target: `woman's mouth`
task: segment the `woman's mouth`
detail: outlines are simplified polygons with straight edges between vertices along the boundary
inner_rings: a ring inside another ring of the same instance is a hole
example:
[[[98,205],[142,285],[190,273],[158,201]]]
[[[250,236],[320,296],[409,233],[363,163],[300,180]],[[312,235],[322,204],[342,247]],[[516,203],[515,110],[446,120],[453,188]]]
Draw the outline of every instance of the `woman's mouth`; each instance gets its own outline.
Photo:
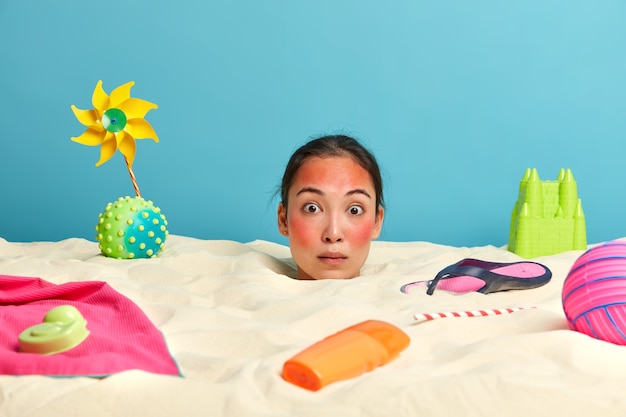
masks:
[[[318,256],[318,259],[326,264],[335,265],[343,263],[348,257],[345,255],[341,253],[329,252],[331,253],[324,253]]]

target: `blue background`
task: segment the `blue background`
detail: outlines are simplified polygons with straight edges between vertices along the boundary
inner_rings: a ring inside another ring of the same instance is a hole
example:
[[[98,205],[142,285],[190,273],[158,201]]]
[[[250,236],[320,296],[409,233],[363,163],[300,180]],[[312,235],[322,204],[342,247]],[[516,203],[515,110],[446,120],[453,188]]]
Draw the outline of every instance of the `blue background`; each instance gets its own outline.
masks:
[[[71,237],[94,239],[97,216],[108,202],[134,192],[120,153],[96,169],[100,149],[80,145],[69,140],[85,131],[69,109],[71,104],[89,110],[96,81],[103,80],[105,92],[134,79],[132,95],[159,104],[147,116],[162,142],[139,141],[134,169],[143,195],[161,208],[169,220],[171,233],[207,239],[266,240],[287,243],[276,230],[274,193],[289,155],[309,138],[330,132],[356,135],[378,155],[386,183],[387,215],[381,240],[434,242],[462,246],[507,244],[511,213],[525,168],[537,168],[542,179],[555,179],[560,168],[572,168],[587,221],[589,243],[626,236],[626,213],[624,152],[626,148],[626,1],[389,0],[227,1],[16,1],[0,0],[0,237],[14,241],[58,240]]]

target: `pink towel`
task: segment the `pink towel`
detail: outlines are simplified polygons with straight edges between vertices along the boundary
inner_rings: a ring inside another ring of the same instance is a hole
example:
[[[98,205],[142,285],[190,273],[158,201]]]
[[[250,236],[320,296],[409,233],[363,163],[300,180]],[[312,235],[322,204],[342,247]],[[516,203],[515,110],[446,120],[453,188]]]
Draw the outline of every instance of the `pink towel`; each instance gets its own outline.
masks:
[[[107,283],[98,281],[74,282],[57,285],[35,278],[0,275],[0,374],[19,375],[37,374],[55,376],[82,376],[101,377],[127,370],[136,369],[160,374],[181,375],[177,365],[168,350],[163,336],[138,306],[126,297],[112,289]],[[78,309],[86,320],[90,334],[81,344],[65,352],[49,355],[19,352],[18,336],[24,329],[40,323],[47,312],[60,305],[71,305]]]

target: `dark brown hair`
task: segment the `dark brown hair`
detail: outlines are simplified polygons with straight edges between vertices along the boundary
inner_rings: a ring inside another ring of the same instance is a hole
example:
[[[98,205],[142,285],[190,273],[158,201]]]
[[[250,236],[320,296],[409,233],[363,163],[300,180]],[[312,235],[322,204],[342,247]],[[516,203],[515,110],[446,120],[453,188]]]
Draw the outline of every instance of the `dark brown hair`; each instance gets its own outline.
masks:
[[[288,200],[288,193],[293,183],[295,175],[304,162],[309,158],[314,157],[347,156],[352,158],[364,169],[370,174],[376,194],[376,207],[384,207],[383,188],[382,179],[378,163],[373,154],[358,141],[351,137],[343,135],[330,135],[317,138],[310,141],[299,148],[294,152],[288,162],[282,179],[280,193],[282,206],[287,210]]]

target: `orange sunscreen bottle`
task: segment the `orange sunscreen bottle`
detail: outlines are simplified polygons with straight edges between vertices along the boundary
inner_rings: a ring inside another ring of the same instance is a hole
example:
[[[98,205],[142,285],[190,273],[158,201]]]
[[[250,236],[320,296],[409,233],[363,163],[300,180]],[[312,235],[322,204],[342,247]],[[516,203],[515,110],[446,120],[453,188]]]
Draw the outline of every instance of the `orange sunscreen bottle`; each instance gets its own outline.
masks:
[[[330,383],[355,377],[387,363],[393,359],[410,344],[410,339],[404,332],[397,327],[386,322],[375,320],[368,320],[344,329],[312,345],[285,362],[282,374],[283,378],[291,383],[312,391],[316,391]]]

